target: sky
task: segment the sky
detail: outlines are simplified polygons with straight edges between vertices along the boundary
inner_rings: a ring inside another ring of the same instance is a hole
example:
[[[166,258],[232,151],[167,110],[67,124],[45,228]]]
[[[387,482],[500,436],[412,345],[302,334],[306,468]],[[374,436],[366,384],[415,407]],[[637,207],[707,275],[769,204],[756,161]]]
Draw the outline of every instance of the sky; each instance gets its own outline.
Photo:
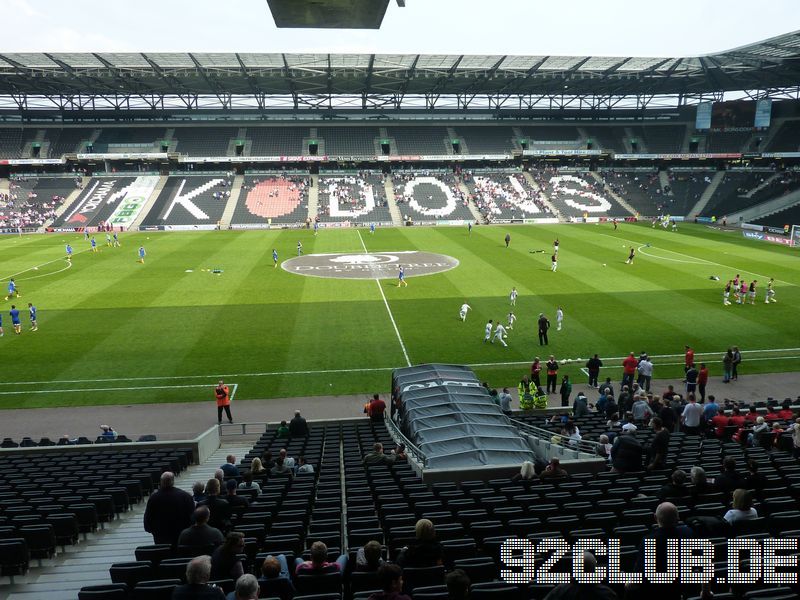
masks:
[[[649,0],[575,0],[566,3],[543,0],[407,0],[404,9],[391,0],[381,30],[277,29],[265,0],[0,0],[0,52],[266,52],[480,54],[503,55],[692,56],[722,51],[800,29],[800,3],[796,0],[741,1],[675,0],[666,3]]]

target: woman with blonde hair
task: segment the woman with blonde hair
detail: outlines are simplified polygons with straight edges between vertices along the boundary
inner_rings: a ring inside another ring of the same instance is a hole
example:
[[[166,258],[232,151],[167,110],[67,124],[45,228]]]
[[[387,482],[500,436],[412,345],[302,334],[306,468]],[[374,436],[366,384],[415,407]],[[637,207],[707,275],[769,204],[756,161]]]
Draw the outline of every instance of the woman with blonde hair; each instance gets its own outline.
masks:
[[[262,462],[260,458],[254,457],[251,463],[250,473],[255,477],[256,476],[266,475],[269,472],[264,467]]]
[[[512,477],[512,481],[520,481],[518,480],[529,481],[535,479],[535,471],[534,464],[530,461],[524,461],[521,466],[520,472]]]
[[[751,491],[740,488],[733,491],[732,502],[732,509],[726,512],[723,518],[729,523],[733,523],[737,521],[754,519],[758,517],[756,509],[752,507],[753,501],[753,497]]]
[[[398,556],[397,563],[401,568],[412,567],[428,567],[439,566],[443,564],[443,550],[441,544],[437,541],[434,524],[429,519],[421,519],[416,522],[415,531],[416,540],[404,548]]]

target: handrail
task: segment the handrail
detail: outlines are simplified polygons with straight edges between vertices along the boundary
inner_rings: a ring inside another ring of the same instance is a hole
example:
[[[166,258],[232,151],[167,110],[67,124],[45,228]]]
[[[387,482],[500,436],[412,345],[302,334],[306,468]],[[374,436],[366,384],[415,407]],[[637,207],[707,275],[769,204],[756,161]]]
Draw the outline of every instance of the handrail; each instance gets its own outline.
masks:
[[[395,441],[404,444],[406,447],[406,454],[411,456],[420,464],[424,467],[427,466],[427,456],[405,436],[394,421],[384,411],[384,420],[387,428]]]
[[[539,439],[549,442],[554,436],[558,436],[564,440],[560,445],[566,448],[580,451],[594,456],[597,454],[598,442],[594,442],[582,440],[575,442],[559,434],[549,430],[535,426],[520,420],[510,419],[513,424],[523,432]]]

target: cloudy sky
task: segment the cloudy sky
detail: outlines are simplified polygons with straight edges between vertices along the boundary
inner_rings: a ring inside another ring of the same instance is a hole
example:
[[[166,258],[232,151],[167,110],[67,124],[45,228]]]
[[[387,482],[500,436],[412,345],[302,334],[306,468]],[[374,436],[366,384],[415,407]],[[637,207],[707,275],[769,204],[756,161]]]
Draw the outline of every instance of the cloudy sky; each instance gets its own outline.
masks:
[[[406,0],[407,8],[399,8],[392,0],[381,31],[277,30],[265,0],[19,0],[0,0],[1,29],[0,52],[157,52],[297,52],[430,53],[685,56],[717,52],[800,29],[800,3],[796,0],[742,1],[674,0],[667,3],[648,0],[574,0],[570,2],[549,2],[545,0]]]

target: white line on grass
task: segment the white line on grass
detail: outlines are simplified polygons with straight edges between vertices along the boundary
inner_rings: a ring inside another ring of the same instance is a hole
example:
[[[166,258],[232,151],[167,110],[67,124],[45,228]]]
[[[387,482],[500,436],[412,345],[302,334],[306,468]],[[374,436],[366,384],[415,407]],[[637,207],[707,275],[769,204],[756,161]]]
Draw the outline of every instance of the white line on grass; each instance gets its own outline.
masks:
[[[64,257],[60,257],[34,266],[10,275],[0,278],[0,281],[4,281],[22,274],[32,270],[38,270],[38,268],[54,263],[59,261],[66,260]],[[74,254],[81,254],[90,250],[91,249],[85,249]],[[54,273],[49,273],[46,275],[51,275],[61,271],[58,271]],[[34,279],[36,277],[31,277],[24,280]],[[66,269],[62,269],[62,271]]]
[[[0,395],[36,394],[88,392],[128,391],[141,390],[168,389],[193,388],[206,387],[204,388],[212,387],[208,384],[191,384],[189,385],[134,386],[119,387],[97,388],[58,389],[40,390],[22,390],[0,391]],[[234,392],[236,385],[234,383]]]
[[[18,280],[21,281],[27,281],[43,277],[45,277],[60,273],[72,267],[71,261],[67,261],[67,265],[63,268],[56,271],[51,272],[33,276],[31,277],[26,277]]]
[[[649,247],[659,249],[691,259],[694,262],[701,261],[706,264],[722,267],[733,272],[745,273],[756,276],[765,280],[770,277],[744,269],[731,267],[727,265],[675,251],[664,248],[658,248],[652,245]],[[642,242],[619,237],[604,233],[598,233],[601,235],[628,242],[632,244],[642,244]],[[664,260],[672,260],[675,262],[680,262],[665,257],[661,257],[645,253],[644,254],[651,257]],[[776,282],[786,285],[796,287],[797,284],[775,279]]]
[[[375,281],[377,285],[386,308],[396,335],[401,347],[407,366],[412,366],[406,347],[400,334],[391,310],[379,279],[375,277]],[[357,228],[357,233],[365,254],[369,253],[366,247],[362,236],[359,230]]]

